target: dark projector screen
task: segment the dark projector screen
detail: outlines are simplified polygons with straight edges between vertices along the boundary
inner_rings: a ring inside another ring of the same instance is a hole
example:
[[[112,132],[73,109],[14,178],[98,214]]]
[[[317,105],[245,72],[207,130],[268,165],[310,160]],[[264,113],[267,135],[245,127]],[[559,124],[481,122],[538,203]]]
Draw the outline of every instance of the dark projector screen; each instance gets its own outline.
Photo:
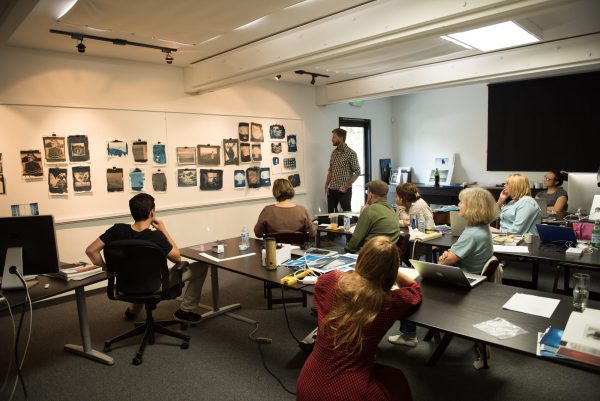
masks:
[[[547,171],[553,169],[564,170],[568,172],[596,172],[600,164],[600,72],[585,73],[488,85],[488,140],[487,167],[488,171]]]

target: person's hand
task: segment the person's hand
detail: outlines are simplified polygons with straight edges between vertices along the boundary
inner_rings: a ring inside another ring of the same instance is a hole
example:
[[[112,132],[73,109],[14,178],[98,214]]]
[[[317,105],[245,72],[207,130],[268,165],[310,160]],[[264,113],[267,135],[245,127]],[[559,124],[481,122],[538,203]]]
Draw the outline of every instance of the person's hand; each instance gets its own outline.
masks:
[[[345,193],[347,190],[348,189],[346,185],[342,185],[339,189],[339,192]]]
[[[500,194],[498,201],[499,203],[504,204],[509,196],[508,191],[507,193],[506,187],[505,190],[504,188]]]
[[[153,217],[152,223],[151,223],[154,228],[160,231],[163,231],[165,227],[163,221],[155,217],[154,219]]]
[[[438,260],[440,263],[444,261],[448,258],[448,251],[445,251],[439,258]]]

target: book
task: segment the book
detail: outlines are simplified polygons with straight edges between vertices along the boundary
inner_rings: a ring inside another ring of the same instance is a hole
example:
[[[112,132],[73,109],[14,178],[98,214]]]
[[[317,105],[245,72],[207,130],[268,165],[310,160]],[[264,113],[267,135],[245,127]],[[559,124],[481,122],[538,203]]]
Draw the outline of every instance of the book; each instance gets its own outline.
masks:
[[[572,312],[569,318],[563,334],[559,348],[555,354],[584,363],[600,366],[600,310],[591,309],[587,308],[584,312]]]
[[[548,357],[562,357],[556,354],[560,346],[560,342],[564,331],[562,329],[555,327],[548,327],[545,332],[541,333],[539,340],[539,350],[538,355]]]
[[[103,272],[102,268],[98,266],[85,264],[78,264],[73,267],[61,268],[58,274],[54,275],[54,277],[60,278],[66,281],[75,280],[81,280],[86,278]]]

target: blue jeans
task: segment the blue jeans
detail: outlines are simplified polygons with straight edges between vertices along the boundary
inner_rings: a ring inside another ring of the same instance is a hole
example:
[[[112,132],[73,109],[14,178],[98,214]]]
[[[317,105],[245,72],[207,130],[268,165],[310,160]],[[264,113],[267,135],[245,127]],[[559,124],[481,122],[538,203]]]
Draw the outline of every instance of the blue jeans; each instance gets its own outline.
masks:
[[[402,320],[400,320],[400,330],[402,334],[406,334],[409,337],[416,337],[416,325],[412,323]]]

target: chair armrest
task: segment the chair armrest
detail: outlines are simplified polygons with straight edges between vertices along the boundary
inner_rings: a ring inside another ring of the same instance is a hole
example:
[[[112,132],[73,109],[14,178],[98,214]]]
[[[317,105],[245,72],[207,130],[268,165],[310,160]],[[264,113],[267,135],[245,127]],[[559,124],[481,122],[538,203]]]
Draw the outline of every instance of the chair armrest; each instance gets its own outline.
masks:
[[[189,264],[190,263],[186,261],[182,261],[174,265],[171,270],[177,272],[183,273],[183,272],[187,267]]]

